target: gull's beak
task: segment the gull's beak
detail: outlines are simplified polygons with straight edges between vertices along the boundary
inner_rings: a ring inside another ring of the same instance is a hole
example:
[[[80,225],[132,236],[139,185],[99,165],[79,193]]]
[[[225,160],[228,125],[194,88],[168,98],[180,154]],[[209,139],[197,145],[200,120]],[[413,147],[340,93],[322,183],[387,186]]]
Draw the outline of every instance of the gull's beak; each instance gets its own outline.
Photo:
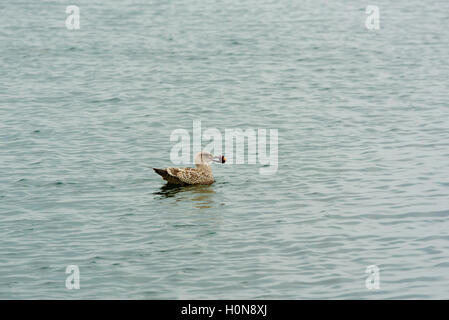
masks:
[[[222,155],[220,156],[215,156],[213,157],[213,161],[218,163],[222,163],[222,164],[226,162],[226,158]]]

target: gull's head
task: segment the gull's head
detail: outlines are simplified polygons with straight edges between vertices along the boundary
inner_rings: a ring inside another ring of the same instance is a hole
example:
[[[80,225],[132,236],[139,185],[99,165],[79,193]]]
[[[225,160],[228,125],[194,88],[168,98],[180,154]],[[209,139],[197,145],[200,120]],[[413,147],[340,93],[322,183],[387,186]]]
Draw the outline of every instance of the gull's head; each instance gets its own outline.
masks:
[[[198,165],[204,164],[208,165],[211,162],[224,163],[226,162],[226,158],[223,155],[219,156],[215,156],[210,153],[205,151],[200,151],[195,157],[195,164]]]

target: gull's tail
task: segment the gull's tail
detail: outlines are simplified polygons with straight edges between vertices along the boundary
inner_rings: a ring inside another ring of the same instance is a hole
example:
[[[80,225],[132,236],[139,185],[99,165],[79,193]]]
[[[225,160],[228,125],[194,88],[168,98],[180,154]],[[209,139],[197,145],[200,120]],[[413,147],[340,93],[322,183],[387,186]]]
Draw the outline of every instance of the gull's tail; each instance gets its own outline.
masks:
[[[154,168],[152,169],[158,174],[163,177],[166,177],[168,174],[166,169],[162,169]]]

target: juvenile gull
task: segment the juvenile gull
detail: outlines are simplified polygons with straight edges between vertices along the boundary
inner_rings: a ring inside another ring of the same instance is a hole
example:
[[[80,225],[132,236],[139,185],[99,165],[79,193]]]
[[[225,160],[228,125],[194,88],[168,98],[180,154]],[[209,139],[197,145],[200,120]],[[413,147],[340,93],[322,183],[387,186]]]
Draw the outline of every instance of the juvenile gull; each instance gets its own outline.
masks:
[[[214,181],[214,177],[212,173],[212,170],[209,164],[211,162],[225,163],[226,159],[224,156],[214,156],[208,152],[202,151],[195,155],[195,162],[196,168],[175,168],[171,167],[162,169],[153,168],[155,172],[161,176],[165,180],[170,184],[181,185],[193,185],[197,184],[206,185],[212,184]]]

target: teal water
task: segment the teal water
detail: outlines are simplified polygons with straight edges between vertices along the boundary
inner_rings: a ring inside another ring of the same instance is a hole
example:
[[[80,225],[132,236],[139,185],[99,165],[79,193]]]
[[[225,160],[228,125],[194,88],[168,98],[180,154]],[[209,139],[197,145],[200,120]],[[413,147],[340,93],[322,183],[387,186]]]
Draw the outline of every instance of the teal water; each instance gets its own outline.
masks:
[[[380,10],[380,30],[365,29],[365,1],[202,1],[198,0],[170,1],[2,1],[0,33],[0,299],[182,299],[395,299],[406,298],[447,299],[449,295],[449,8],[447,1],[375,1]],[[274,128],[279,130],[279,166],[276,175],[259,176],[259,164],[213,166],[217,182],[209,187],[166,189],[162,180],[148,168],[170,166],[170,133],[177,128],[192,130],[192,120],[201,120],[203,128]],[[69,3],[80,7],[81,29],[70,31],[65,28],[66,8]],[[68,290],[65,286],[67,265],[80,267],[80,290]],[[380,290],[365,288],[366,266],[377,265],[380,270]]]

